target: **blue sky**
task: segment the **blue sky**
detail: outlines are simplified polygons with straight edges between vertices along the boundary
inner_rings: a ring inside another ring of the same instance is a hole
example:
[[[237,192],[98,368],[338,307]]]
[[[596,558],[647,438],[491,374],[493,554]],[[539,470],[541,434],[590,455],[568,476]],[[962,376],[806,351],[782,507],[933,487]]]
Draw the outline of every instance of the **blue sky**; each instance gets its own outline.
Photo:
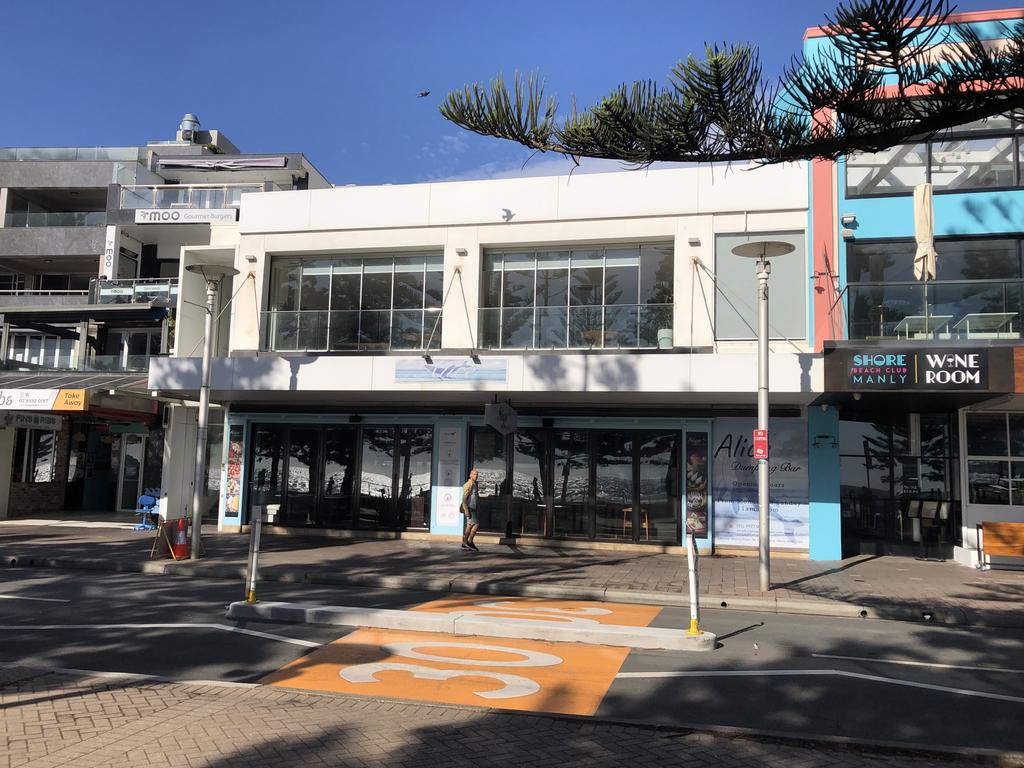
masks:
[[[803,29],[822,22],[833,3],[807,0],[594,0],[520,5],[468,0],[397,1],[393,2],[225,0],[218,3],[85,2],[36,0],[4,6],[4,71],[0,86],[6,117],[0,128],[0,146],[132,145],[171,137],[183,112],[197,112],[204,127],[220,129],[244,151],[303,151],[335,184],[371,184],[568,172],[568,161],[549,155],[532,157],[518,145],[468,134],[442,119],[436,108],[446,91],[516,70],[541,73],[564,106],[574,93],[580,105],[589,105],[623,81],[652,78],[662,81],[673,64],[690,53],[702,53],[704,42],[747,41],[759,44],[766,71],[775,73],[800,49]],[[1007,7],[1007,3],[962,1],[960,11]],[[608,167],[591,162],[590,171]]]

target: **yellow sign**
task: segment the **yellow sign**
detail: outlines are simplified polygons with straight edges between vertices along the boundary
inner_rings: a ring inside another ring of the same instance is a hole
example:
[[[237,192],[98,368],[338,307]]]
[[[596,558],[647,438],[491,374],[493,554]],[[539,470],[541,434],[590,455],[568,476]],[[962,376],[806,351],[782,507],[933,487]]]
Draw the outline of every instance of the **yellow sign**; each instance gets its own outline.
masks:
[[[59,389],[52,410],[57,411],[85,411],[87,406],[87,390],[81,389]]]

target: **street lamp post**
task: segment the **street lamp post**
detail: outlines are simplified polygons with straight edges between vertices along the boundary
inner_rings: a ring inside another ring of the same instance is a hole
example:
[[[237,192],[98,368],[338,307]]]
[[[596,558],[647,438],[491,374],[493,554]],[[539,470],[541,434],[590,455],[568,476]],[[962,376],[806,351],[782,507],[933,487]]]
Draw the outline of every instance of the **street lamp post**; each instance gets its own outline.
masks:
[[[758,458],[759,556],[759,573],[760,591],[766,592],[771,590],[770,565],[770,471],[767,444],[769,413],[769,365],[768,342],[769,331],[768,310],[768,283],[771,270],[769,258],[792,252],[796,246],[782,241],[754,241],[737,246],[731,250],[736,255],[757,260],[755,265],[758,284],[758,367],[757,430],[766,437],[764,454]]]
[[[203,356],[202,363],[200,397],[196,444],[196,462],[192,506],[192,526],[191,559],[198,560],[200,556],[202,514],[201,507],[202,490],[205,483],[206,470],[205,461],[208,436],[209,391],[213,342],[213,322],[217,296],[221,282],[224,277],[238,275],[238,270],[228,266],[209,264],[196,264],[185,267],[188,271],[201,276],[206,282],[206,307]]]

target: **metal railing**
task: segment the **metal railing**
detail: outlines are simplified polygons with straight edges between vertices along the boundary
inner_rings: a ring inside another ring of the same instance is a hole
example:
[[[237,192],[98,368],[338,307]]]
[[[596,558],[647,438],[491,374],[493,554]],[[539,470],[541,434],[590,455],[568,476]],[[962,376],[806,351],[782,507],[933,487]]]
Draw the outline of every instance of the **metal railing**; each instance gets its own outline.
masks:
[[[965,281],[892,282],[882,283],[851,283],[846,286],[845,295],[832,311],[843,311],[838,307],[845,305],[849,339],[949,339],[966,338],[983,339],[1020,338],[1024,320],[1024,280],[970,280]]]
[[[241,194],[267,191],[264,183],[233,183],[229,184],[160,185],[138,185],[122,186],[120,194],[120,208],[124,210],[143,209],[218,209],[239,207]]]
[[[179,288],[177,278],[122,279],[118,280],[108,280],[97,278],[90,282],[90,302],[98,304],[122,304],[149,303],[153,301],[165,302],[170,307],[176,306]]]
[[[50,227],[80,227],[103,226],[106,222],[106,213],[102,211],[92,211],[88,212],[33,212],[29,213],[21,212],[5,214],[4,223],[5,228]]]
[[[483,308],[479,310],[479,346],[483,349],[606,349],[665,348],[673,346],[672,320],[673,304],[643,304],[639,305],[598,305],[513,308]]]
[[[358,351],[403,349],[414,350],[425,349],[429,340],[431,349],[439,349],[441,333],[440,309],[396,310],[307,310],[303,311],[273,310],[260,312],[261,351]]]

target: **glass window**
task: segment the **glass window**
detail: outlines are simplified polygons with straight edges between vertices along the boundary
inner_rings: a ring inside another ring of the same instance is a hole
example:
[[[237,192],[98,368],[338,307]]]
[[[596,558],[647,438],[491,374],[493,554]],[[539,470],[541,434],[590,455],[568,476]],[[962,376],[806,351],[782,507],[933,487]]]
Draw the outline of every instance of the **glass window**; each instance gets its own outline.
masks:
[[[643,304],[671,304],[673,295],[673,247],[669,245],[643,245],[640,250],[640,272],[639,301]]]
[[[976,460],[968,460],[968,487],[970,503],[977,504],[1007,505],[1010,503],[1008,465],[1008,461]]]
[[[595,465],[596,533],[599,538],[630,536],[632,529],[633,497],[633,441],[630,433],[601,431],[595,435]]]
[[[590,536],[589,500],[590,496],[590,457],[588,449],[588,433],[584,431],[561,430],[554,433],[553,530],[555,536]]]
[[[637,526],[637,534],[640,541],[655,540],[670,542],[681,541],[678,522],[681,505],[680,480],[680,445],[682,437],[679,431],[674,431],[649,435],[638,442],[639,505],[630,524]]]
[[[363,432],[358,514],[360,527],[377,528],[394,528],[392,496],[395,446],[395,430],[391,428],[364,428]]]
[[[860,153],[849,156],[846,161],[846,190],[848,196],[899,193],[911,192],[916,185],[927,181],[927,166],[928,148],[927,144],[905,144],[875,153]]]
[[[1008,456],[1007,427],[1006,414],[968,413],[966,417],[967,431],[967,451],[970,456]]]
[[[507,439],[489,427],[471,429],[472,450],[470,467],[477,469],[478,477],[479,505],[477,511],[481,530],[489,532],[506,533],[508,521],[508,501],[509,493],[507,468],[508,458]]]
[[[548,473],[549,459],[547,451],[546,431],[537,429],[518,430],[513,437],[512,516],[513,532],[521,532],[527,534],[542,535],[546,533],[546,506],[550,491]]]
[[[401,527],[421,529],[429,527],[429,522],[432,482],[432,456],[433,428],[401,428],[399,432],[399,514]]]
[[[283,428],[274,426],[258,426],[254,428],[252,437],[253,453],[250,476],[250,504],[252,508],[272,503],[280,503],[283,485],[284,457]]]
[[[1014,139],[1011,135],[987,138],[953,139],[933,143],[931,147],[931,180],[936,189],[963,190],[999,187],[1012,187],[1015,183],[1015,170]]]
[[[47,483],[55,480],[56,472],[56,447],[58,432],[53,431],[32,429],[28,431],[28,447],[27,466],[25,474],[28,483]]]
[[[1014,413],[1008,414],[1009,426],[1010,455],[1016,457],[1024,457],[1024,414]]]

